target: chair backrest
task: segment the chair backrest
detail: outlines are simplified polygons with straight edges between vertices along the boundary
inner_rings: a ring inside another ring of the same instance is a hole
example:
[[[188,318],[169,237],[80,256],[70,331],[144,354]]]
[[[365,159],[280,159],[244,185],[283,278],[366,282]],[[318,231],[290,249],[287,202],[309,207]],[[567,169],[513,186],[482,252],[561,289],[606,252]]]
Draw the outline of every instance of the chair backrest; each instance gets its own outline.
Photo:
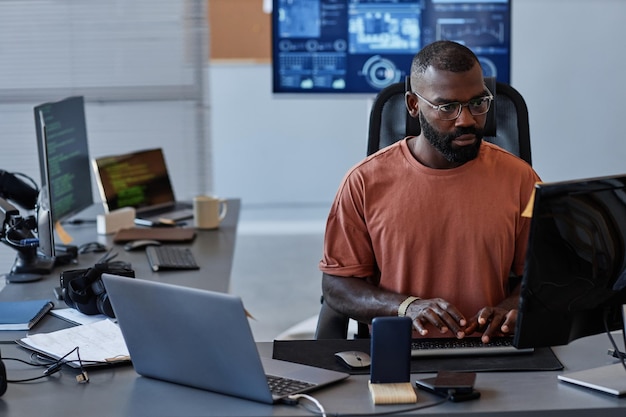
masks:
[[[529,132],[528,109],[524,100],[520,93],[508,84],[497,82],[493,77],[485,78],[486,87],[491,91],[495,98],[487,116],[487,121],[485,127],[485,140],[494,143],[525,160],[531,165],[530,136]],[[410,116],[405,105],[405,92],[410,90],[410,77],[407,76],[405,82],[399,82],[391,85],[380,91],[373,103],[370,114],[369,131],[367,149],[367,156],[407,136],[417,136],[420,132],[419,120]]]
[[[497,145],[520,157],[528,163],[532,165],[531,154],[528,109],[524,99],[519,92],[508,84],[498,82],[493,78],[485,78],[485,84],[495,97],[487,117],[484,139]],[[420,132],[419,120],[410,116],[405,106],[405,92],[410,90],[410,77],[406,76],[405,82],[399,82],[391,85],[380,91],[373,103],[370,115],[367,155],[371,155],[380,149],[393,143],[407,136],[417,136]],[[334,310],[325,303],[322,297],[322,304],[315,334],[315,339],[329,339],[346,338],[349,318]],[[368,325],[358,322],[358,332],[354,337],[368,337],[369,333]]]

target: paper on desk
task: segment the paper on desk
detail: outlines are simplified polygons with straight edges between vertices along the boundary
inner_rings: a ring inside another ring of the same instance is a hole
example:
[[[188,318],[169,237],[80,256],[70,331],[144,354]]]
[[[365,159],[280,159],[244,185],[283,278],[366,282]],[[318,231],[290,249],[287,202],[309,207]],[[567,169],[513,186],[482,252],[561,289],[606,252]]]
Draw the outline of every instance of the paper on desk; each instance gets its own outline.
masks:
[[[87,315],[73,308],[64,308],[62,309],[54,309],[50,311],[50,315],[51,314],[62,319],[74,324],[81,325],[94,323],[108,318],[105,314],[91,315]]]
[[[123,360],[129,360],[129,353],[118,325],[109,320],[102,320],[97,322],[73,327],[49,333],[36,334],[21,339],[17,342],[22,346],[54,358],[59,359],[78,346],[80,357],[84,366],[100,365],[109,363],[116,358]],[[77,353],[73,353],[65,358],[72,367],[80,367]]]

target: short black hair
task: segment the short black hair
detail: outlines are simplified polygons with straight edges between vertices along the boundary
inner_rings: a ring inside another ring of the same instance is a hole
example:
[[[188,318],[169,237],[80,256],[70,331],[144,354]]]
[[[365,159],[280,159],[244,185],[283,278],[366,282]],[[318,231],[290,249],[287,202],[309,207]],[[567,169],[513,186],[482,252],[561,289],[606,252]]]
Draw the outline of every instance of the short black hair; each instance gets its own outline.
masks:
[[[426,46],[415,55],[412,62],[411,73],[411,77],[419,77],[425,72],[427,68],[432,66],[434,69],[455,72],[463,72],[471,70],[478,62],[478,58],[470,49],[465,46],[455,42],[446,40],[440,40],[432,43]]]

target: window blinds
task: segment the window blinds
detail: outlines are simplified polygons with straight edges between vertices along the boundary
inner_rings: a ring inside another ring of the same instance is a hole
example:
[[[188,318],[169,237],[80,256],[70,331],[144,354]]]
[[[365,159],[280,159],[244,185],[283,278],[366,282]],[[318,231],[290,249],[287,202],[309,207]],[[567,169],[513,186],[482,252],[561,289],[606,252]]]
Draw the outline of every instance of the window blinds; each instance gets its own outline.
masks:
[[[85,95],[88,138],[91,157],[120,153],[150,147],[163,147],[178,198],[185,199],[199,193],[211,191],[211,161],[206,84],[207,53],[208,37],[205,2],[200,0],[0,0],[0,139],[4,145],[0,156],[0,169],[25,173],[39,182],[39,174],[32,107],[43,102],[59,100],[72,95]]]

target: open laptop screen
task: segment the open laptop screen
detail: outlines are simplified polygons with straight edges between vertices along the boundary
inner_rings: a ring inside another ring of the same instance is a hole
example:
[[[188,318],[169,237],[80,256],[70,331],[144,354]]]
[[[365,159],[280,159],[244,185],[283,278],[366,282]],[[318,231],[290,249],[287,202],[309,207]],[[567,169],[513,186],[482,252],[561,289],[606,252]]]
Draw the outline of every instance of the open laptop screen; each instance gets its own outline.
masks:
[[[120,155],[101,157],[94,160],[94,166],[102,199],[109,211],[124,207],[134,207],[139,213],[143,209],[151,209],[175,205],[175,198],[163,154],[162,149],[157,148]]]

